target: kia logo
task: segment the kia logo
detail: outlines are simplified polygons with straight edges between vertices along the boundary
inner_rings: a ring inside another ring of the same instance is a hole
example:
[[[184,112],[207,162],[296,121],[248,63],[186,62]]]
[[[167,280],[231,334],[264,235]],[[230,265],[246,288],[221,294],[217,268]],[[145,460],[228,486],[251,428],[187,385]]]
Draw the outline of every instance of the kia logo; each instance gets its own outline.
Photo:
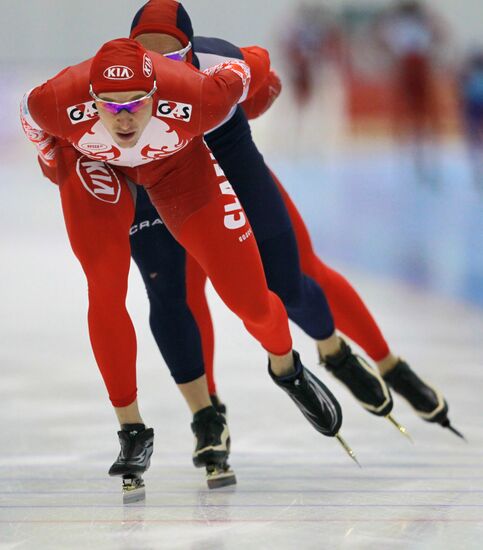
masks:
[[[115,204],[119,201],[121,190],[121,184],[114,170],[107,164],[101,161],[93,160],[82,156],[77,159],[76,167],[76,171],[84,187],[92,196],[101,201]]]
[[[134,72],[128,66],[114,65],[116,66],[111,66],[105,69],[103,76],[108,79],[113,80],[127,80],[133,78]]]
[[[145,54],[144,53],[143,60],[143,72],[145,76],[145,77],[149,78],[151,76],[153,68],[152,62],[150,58]]]

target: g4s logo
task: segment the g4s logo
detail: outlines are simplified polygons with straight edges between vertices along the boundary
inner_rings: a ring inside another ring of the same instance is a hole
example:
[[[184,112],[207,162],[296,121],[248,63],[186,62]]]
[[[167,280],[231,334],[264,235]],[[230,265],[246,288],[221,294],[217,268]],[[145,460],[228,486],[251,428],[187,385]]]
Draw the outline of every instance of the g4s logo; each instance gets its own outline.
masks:
[[[191,119],[192,109],[192,105],[166,100],[159,100],[156,113],[156,116],[175,119],[187,122]]]

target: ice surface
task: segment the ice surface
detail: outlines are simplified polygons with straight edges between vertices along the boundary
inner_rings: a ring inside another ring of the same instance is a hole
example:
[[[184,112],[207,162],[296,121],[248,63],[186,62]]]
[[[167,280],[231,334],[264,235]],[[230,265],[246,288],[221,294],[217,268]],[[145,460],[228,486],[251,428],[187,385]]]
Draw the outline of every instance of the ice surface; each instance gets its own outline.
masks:
[[[107,471],[118,451],[115,420],[89,347],[85,322],[86,310],[85,281],[65,237],[56,188],[40,178],[32,157],[3,164],[0,192],[2,219],[0,314],[1,351],[0,549],[188,549],[192,550],[271,549],[470,549],[483,547],[483,432],[482,425],[483,351],[483,315],[481,310],[432,296],[401,284],[346,271],[371,306],[396,354],[401,354],[424,377],[442,390],[449,401],[451,421],[468,437],[468,445],[440,427],[421,422],[401,399],[396,400],[394,416],[408,428],[415,442],[412,446],[392,425],[363,411],[344,389],[317,366],[314,345],[301,332],[294,328],[295,345],[307,366],[318,372],[340,399],[345,412],[342,433],[356,453],[363,467],[360,471],[333,440],[318,435],[267,375],[265,354],[245,332],[240,322],[211,293],[217,334],[216,361],[220,396],[227,403],[232,439],[232,465],[239,481],[236,488],[208,491],[203,471],[192,468],[190,417],[159,356],[148,329],[146,297],[139,277],[133,268],[129,304],[138,333],[139,353],[138,383],[143,417],[156,433],[154,460],[146,478],[147,503],[123,507],[120,480],[108,478]]]

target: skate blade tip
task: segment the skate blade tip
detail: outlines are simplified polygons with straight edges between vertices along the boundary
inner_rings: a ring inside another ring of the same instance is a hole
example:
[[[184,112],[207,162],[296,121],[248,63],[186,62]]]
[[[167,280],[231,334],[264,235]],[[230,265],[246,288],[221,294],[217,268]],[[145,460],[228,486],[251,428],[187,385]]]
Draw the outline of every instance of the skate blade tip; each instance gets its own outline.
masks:
[[[414,441],[411,436],[407,429],[407,428],[402,425],[390,414],[389,413],[386,417],[398,430],[401,434],[405,436],[410,442],[414,444]]]
[[[362,469],[362,465],[359,462],[357,458],[354,453],[350,455],[350,456],[354,462],[355,462],[359,469]]]
[[[450,431],[467,443],[468,443],[468,441],[464,435],[458,430],[453,427],[453,426],[449,424],[450,425],[446,426]]]
[[[352,449],[342,437],[340,434],[335,434],[335,436],[338,441],[353,461],[357,464],[359,468],[363,468],[362,467],[357,458],[353,450]]]

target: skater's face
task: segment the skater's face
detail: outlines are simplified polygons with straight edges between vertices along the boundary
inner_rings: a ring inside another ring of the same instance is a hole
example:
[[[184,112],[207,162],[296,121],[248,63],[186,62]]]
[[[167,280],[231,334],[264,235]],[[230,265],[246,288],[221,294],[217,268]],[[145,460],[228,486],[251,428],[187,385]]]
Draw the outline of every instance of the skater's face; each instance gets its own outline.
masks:
[[[135,146],[152,116],[152,108],[153,102],[152,98],[155,88],[153,88],[152,92],[148,94],[144,91],[135,91],[117,92],[99,93],[96,99],[96,105],[99,115],[101,121],[112,137],[116,144],[123,148],[131,148]]]
[[[139,35],[135,38],[145,49],[157,52],[168,57],[172,56],[171,58],[176,60],[185,61],[188,51],[192,48],[190,43],[184,48],[181,42],[176,38],[167,34],[155,33],[147,33]]]

